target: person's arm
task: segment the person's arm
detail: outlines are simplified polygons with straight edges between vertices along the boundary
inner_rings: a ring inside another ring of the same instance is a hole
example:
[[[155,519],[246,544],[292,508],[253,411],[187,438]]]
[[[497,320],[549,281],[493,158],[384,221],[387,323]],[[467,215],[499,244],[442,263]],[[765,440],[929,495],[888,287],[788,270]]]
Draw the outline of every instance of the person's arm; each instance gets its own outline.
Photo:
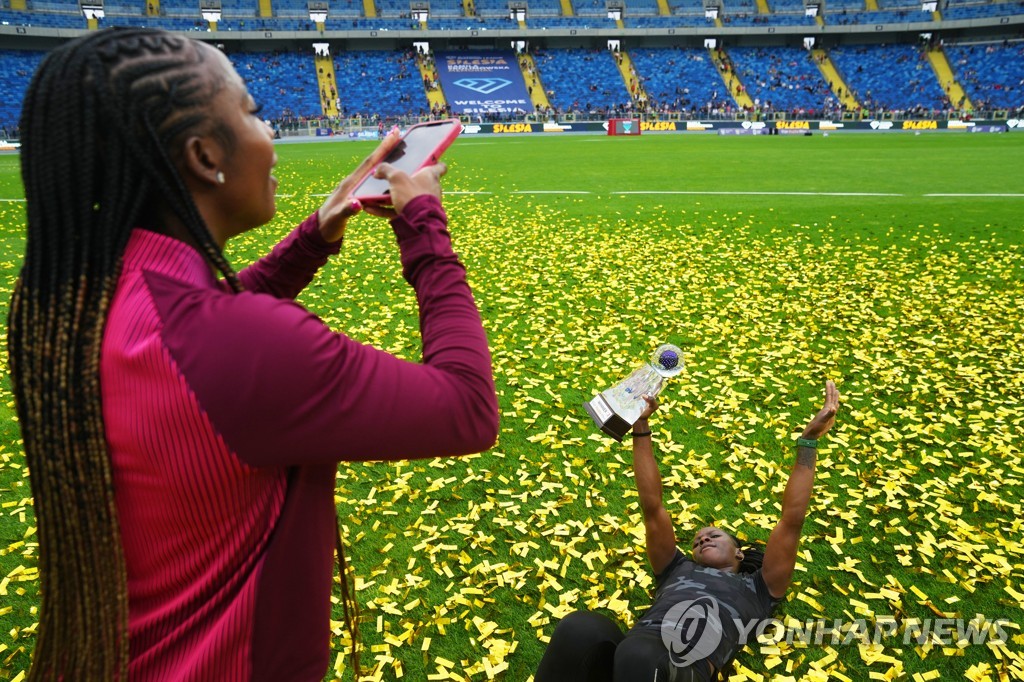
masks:
[[[164,342],[189,388],[227,446],[245,463],[255,467],[284,466],[354,460],[414,458],[478,453],[492,446],[497,436],[499,414],[486,335],[461,263],[453,250],[440,197],[439,179],[444,166],[432,166],[411,176],[388,169],[396,216],[391,222],[400,248],[404,276],[415,291],[419,303],[422,363],[405,360],[337,333],[295,303],[246,292],[233,295],[174,295],[173,284],[149,278],[166,329]]]
[[[352,190],[390,151],[400,138],[397,128],[390,132],[372,153],[364,159],[356,169],[340,182],[319,208],[276,245],[270,253],[239,272],[239,279],[247,291],[269,294],[281,299],[294,299],[312,280],[315,274],[327,261],[330,256],[337,254],[340,250],[348,219],[360,212],[364,207],[350,195]]]
[[[816,448],[798,444],[796,459],[783,494],[781,518],[769,536],[762,567],[762,575],[771,595],[776,598],[781,598],[789,587],[796,562],[797,550],[812,491],[816,461]],[[834,424],[839,402],[839,393],[832,380],[826,383],[826,396],[824,406],[804,429],[800,439],[816,440],[826,434]]]
[[[649,418],[658,407],[656,399],[644,396],[647,406],[633,427],[632,442],[634,474],[644,520],[648,558],[655,576],[662,573],[672,560],[677,550],[674,529],[671,518],[663,504],[662,480],[659,469],[653,453],[652,433],[649,425]]]

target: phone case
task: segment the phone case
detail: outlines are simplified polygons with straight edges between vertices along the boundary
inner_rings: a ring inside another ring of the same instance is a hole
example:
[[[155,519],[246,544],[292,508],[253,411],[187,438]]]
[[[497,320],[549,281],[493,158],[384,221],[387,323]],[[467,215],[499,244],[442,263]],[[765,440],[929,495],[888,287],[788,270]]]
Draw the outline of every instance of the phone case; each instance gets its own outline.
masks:
[[[402,161],[401,165],[394,163],[411,175],[422,168],[437,163],[446,149],[451,145],[461,132],[462,124],[457,118],[416,124],[407,129],[401,137],[401,141],[416,145],[408,151],[409,159]],[[353,196],[363,203],[386,205],[391,203],[390,196],[386,189],[387,183],[374,178],[375,166],[360,182],[353,191]],[[436,136],[429,136],[430,132],[436,132]],[[384,162],[391,162],[388,157]],[[420,136],[426,136],[422,141]]]

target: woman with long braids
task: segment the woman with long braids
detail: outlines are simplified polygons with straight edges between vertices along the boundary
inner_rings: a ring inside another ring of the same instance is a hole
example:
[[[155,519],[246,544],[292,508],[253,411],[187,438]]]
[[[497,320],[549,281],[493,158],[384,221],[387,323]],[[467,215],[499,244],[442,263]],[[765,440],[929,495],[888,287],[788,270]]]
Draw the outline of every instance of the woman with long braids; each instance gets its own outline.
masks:
[[[440,197],[441,164],[409,176],[382,163],[376,174],[390,182],[394,207],[366,210],[391,220],[404,272],[419,301],[424,363],[407,362],[334,332],[292,300],[340,247],[346,223],[361,207],[349,194],[358,170],[265,257],[236,275],[222,254],[227,239],[268,222],[275,213],[274,136],[226,56],[207,44],[153,29],[113,29],[74,40],[49,53],[31,83],[22,113],[22,166],[28,218],[26,253],[9,314],[9,353],[17,407],[31,478],[40,544],[41,610],[30,680],[321,680],[328,668],[330,601],[335,547],[345,575],[334,500],[336,463],[341,460],[412,458],[465,454],[490,448],[497,435],[497,404],[485,334],[461,264],[452,249]],[[377,164],[398,138],[392,135],[359,167],[361,172]],[[345,617],[354,625],[342,577]]]

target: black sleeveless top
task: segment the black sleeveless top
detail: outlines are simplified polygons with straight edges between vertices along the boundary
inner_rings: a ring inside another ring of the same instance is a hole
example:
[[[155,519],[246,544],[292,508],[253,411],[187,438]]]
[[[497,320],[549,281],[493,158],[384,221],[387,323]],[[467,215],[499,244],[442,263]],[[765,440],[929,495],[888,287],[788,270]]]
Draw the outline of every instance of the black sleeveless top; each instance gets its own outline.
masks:
[[[731,573],[700,565],[688,558],[677,548],[673,559],[663,572],[657,576],[654,602],[633,627],[631,633],[655,634],[661,637],[669,651],[674,664],[684,666],[707,659],[720,671],[746,643],[755,642],[759,623],[769,618],[780,600],[771,596],[760,569],[752,573]]]

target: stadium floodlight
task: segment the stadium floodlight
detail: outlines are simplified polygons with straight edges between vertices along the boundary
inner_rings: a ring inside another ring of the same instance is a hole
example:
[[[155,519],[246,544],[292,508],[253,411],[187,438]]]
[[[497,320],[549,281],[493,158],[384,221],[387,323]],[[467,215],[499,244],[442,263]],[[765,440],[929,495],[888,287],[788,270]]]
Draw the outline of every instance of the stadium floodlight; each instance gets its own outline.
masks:
[[[316,23],[324,23],[328,15],[328,3],[322,0],[309,0],[307,7],[310,20]]]
[[[87,19],[102,19],[105,15],[104,8],[102,0],[80,0],[80,9]]]
[[[220,22],[222,11],[221,0],[200,0],[200,7],[201,15],[205,21],[213,23]]]

